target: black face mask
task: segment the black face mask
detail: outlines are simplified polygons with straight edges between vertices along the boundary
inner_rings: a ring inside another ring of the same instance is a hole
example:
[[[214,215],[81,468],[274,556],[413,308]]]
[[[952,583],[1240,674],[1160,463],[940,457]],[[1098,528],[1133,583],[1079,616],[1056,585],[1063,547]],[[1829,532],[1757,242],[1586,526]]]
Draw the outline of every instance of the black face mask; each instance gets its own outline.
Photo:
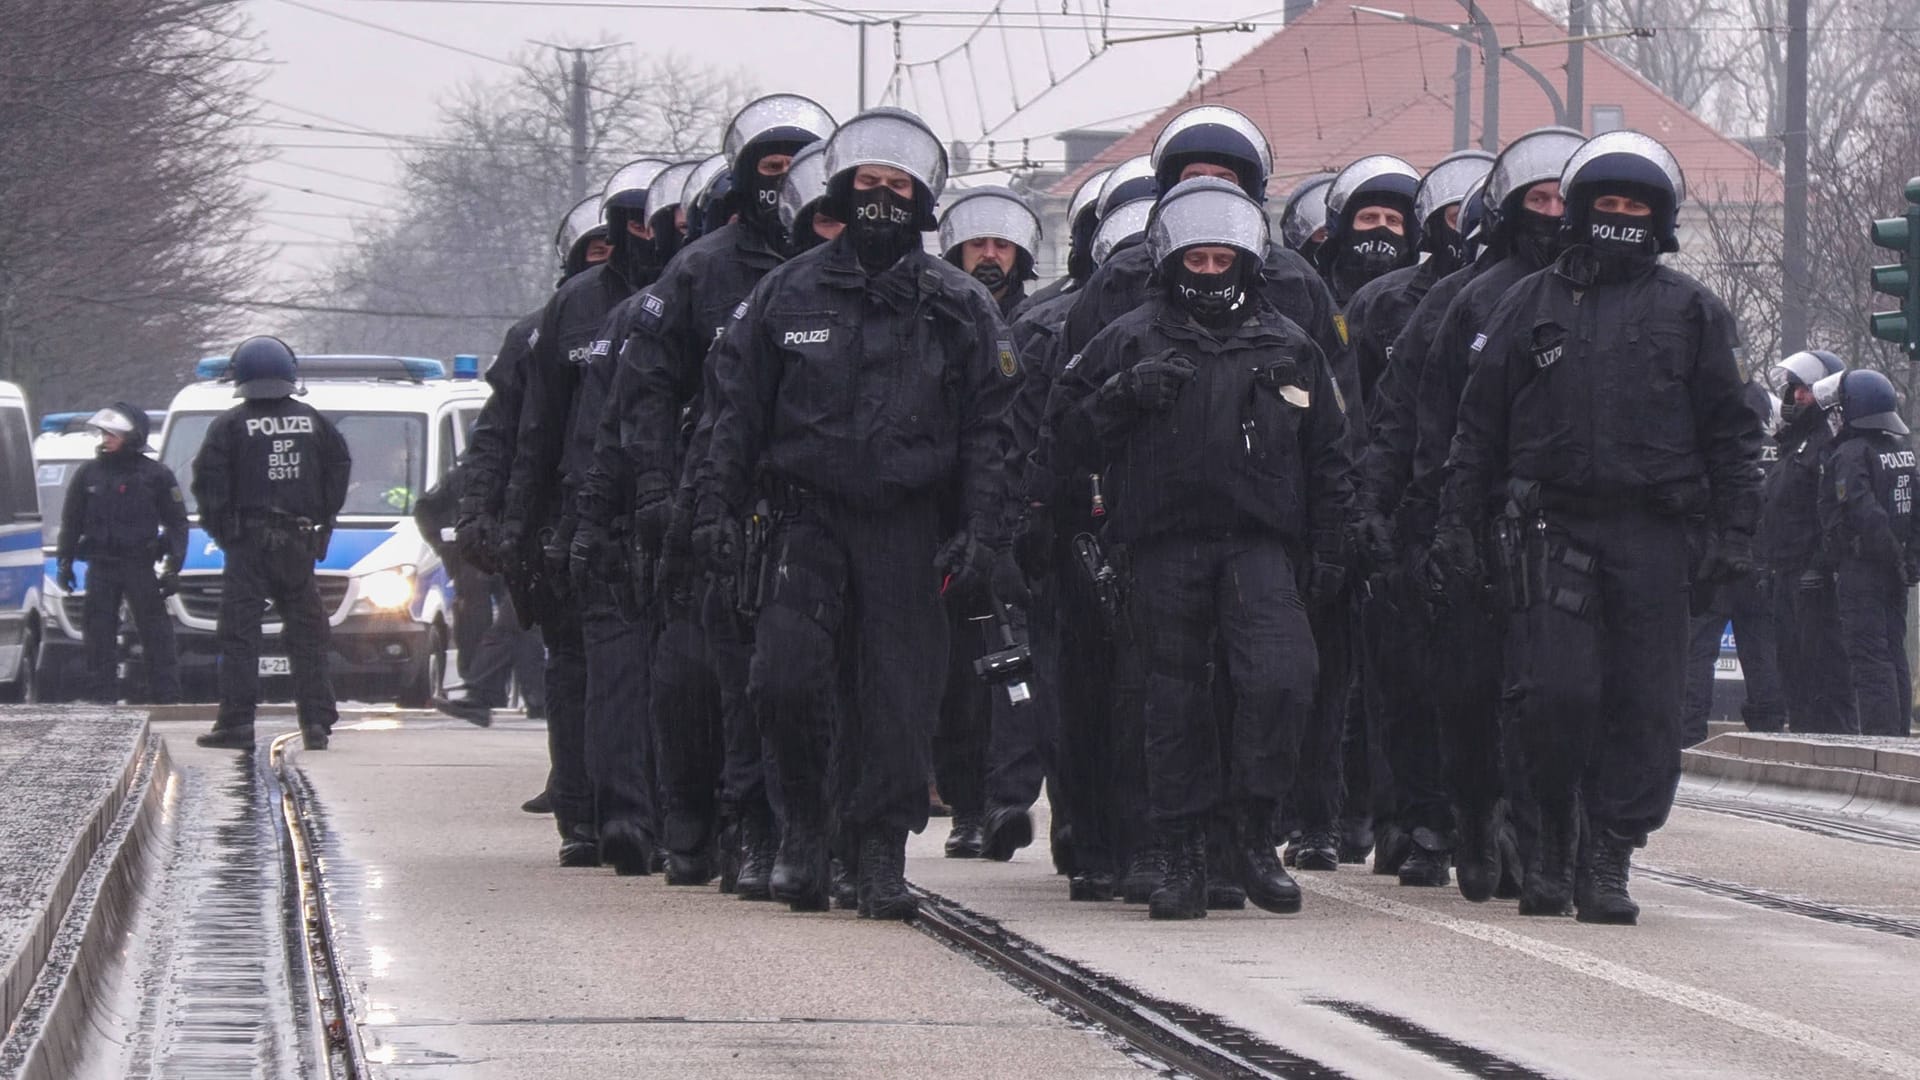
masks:
[[[852,201],[853,218],[847,228],[855,252],[863,267],[872,272],[887,268],[920,245],[919,231],[915,228],[916,208],[912,200],[900,196],[886,186],[853,192]]]
[[[1179,265],[1171,276],[1170,291],[1174,302],[1184,308],[1202,325],[1217,327],[1227,324],[1235,315],[1243,294],[1238,267],[1219,274],[1201,274]]]
[[[1006,270],[997,263],[984,261],[976,265],[971,273],[972,277],[986,288],[991,293],[997,295],[1008,285],[1009,277]]]
[[[1561,219],[1523,208],[1517,216],[1514,229],[1516,247],[1541,267],[1556,260],[1565,247]]]
[[[1331,272],[1339,291],[1349,296],[1370,281],[1402,265],[1406,250],[1406,238],[1383,226],[1351,233],[1334,259]]]
[[[1652,217],[1596,211],[1588,212],[1586,241],[1603,259],[1651,255],[1657,250],[1651,229]]]
[[[1443,220],[1436,220],[1426,233],[1432,240],[1430,249],[1433,253],[1433,259],[1440,264],[1440,268],[1451,269],[1463,265],[1465,260],[1464,242],[1459,232],[1452,227],[1445,224]]]
[[[747,183],[739,188],[743,219],[749,220],[766,232],[777,233],[779,228],[778,197],[784,182],[784,175],[765,176],[756,170],[749,177]]]

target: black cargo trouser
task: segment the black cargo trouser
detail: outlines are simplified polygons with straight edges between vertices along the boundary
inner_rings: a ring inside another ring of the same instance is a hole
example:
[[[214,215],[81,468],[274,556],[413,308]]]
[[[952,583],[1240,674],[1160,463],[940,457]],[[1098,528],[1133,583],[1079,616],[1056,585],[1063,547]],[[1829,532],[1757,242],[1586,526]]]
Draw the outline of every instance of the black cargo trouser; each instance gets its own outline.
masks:
[[[1053,587],[1051,581],[1035,584],[1033,606],[1026,611],[1010,610],[1017,632],[1024,633],[1030,649],[1036,656],[1034,673],[1027,682],[1029,697],[1024,703],[1014,704],[1003,687],[989,687],[990,729],[986,753],[986,803],[989,809],[1000,807],[1030,808],[1050,780],[1050,799],[1059,801],[1052,808],[1057,826],[1066,826],[1065,789],[1057,770],[1058,722],[1056,688],[1039,674],[1037,654],[1037,607],[1046,602],[1042,596]],[[981,623],[980,656],[1006,647],[994,622]],[[966,675],[973,677],[970,663]],[[1078,572],[1069,566],[1064,572]]]
[[[1692,619],[1688,660],[1686,702],[1682,733],[1683,745],[1692,746],[1707,738],[1716,682],[1716,666],[1725,630],[1731,623],[1745,690],[1742,717],[1749,730],[1778,732],[1785,728],[1786,709],[1782,695],[1774,621],[1773,582],[1770,575],[1757,575],[1721,588],[1712,610]]]
[[[1145,825],[1144,739],[1139,671],[1118,659],[1131,648],[1114,640],[1092,583],[1077,562],[1070,539],[1063,539],[1056,553],[1054,576],[1038,593],[1031,628],[1036,684],[1050,697],[1058,728],[1058,751],[1065,801],[1051,810],[1072,833],[1075,870],[1096,873],[1117,873],[1133,847],[1150,842]]]
[[[1301,736],[1299,774],[1290,790],[1285,825],[1290,832],[1332,829],[1341,817],[1347,801],[1348,695],[1354,672],[1355,633],[1352,598],[1344,589],[1337,597],[1307,612],[1317,656],[1317,679],[1312,693],[1311,712]]]
[[[152,562],[144,558],[103,557],[89,561],[83,608],[83,635],[90,690],[110,700],[117,700],[118,634],[122,599],[130,611],[141,643],[151,703],[172,704],[180,699],[180,676],[174,628],[161,595]]]
[[[582,619],[576,606],[556,602],[547,604],[539,627],[546,650],[544,677],[550,769],[547,790],[561,837],[574,839],[574,826],[591,826],[595,820],[593,786],[587,770],[587,730],[586,708],[588,673]]]
[[[1905,648],[1907,592],[1896,566],[1860,559],[1843,560],[1836,575],[1836,599],[1861,735],[1906,736],[1911,734],[1912,694],[1909,664]]]
[[[973,675],[972,662],[985,653],[992,621],[975,618],[974,608],[987,606],[983,598],[972,604],[961,598],[950,597],[947,602],[950,642],[946,683],[932,748],[935,781],[942,799],[957,815],[981,815],[986,808],[987,755],[991,732],[992,704],[988,685]]]
[[[807,497],[771,538],[774,567],[755,628],[748,692],[763,725],[786,814],[822,829],[835,808],[842,828],[854,833],[870,827],[917,832],[926,827],[932,736],[949,664],[949,631],[934,556],[941,542],[939,508],[933,496],[917,495],[887,508],[858,508]]]
[[[1831,575],[1820,574],[1815,584],[1802,586],[1808,567],[1778,569],[1774,584],[1775,632],[1778,644],[1778,666],[1789,725],[1797,733],[1859,733],[1860,727],[1854,706],[1837,601]]]
[[[226,547],[218,625],[220,705],[216,728],[252,728],[258,702],[260,641],[267,602],[272,601],[282,625],[282,638],[289,655],[297,715],[301,728],[330,731],[337,720],[336,701],[328,674],[330,625],[314,580],[314,554],[303,538],[245,539]]]
[[[1529,606],[1510,620],[1507,644],[1513,694],[1506,744],[1543,819],[1560,819],[1582,804],[1588,827],[1638,844],[1666,822],[1680,778],[1681,728],[1689,613],[1687,529],[1681,520],[1637,510],[1593,515],[1549,514],[1544,550],[1534,552]]]
[[[1270,816],[1294,780],[1303,732],[1309,722],[1319,661],[1290,560],[1278,539],[1245,536],[1217,538],[1161,538],[1133,547],[1134,582],[1129,604],[1145,674],[1145,755],[1150,822],[1161,830],[1183,830],[1205,825],[1223,802]],[[1210,678],[1227,678],[1232,694],[1231,747],[1223,751]],[[1213,672],[1216,649],[1225,655],[1225,671]]]
[[[1452,832],[1453,820],[1446,785],[1439,724],[1432,688],[1438,639],[1430,619],[1415,557],[1403,557],[1397,565],[1373,578],[1362,605],[1362,688],[1370,727],[1389,763],[1391,819],[1409,834],[1423,827],[1444,838]]]
[[[583,748],[586,775],[592,791],[596,827],[620,820],[637,826],[649,835],[657,835],[653,724],[649,685],[655,624],[648,618],[626,621],[618,612],[605,584],[593,581],[583,606],[582,629],[586,673]]]

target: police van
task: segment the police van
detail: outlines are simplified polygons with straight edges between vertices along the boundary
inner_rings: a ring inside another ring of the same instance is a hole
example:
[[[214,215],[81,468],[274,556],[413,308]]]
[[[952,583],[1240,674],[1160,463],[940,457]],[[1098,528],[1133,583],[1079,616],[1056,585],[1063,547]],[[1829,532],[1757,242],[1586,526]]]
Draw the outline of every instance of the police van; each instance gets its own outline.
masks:
[[[334,423],[347,443],[352,462],[348,493],[326,556],[315,568],[322,607],[329,613],[332,680],[339,697],[420,706],[441,689],[452,639],[452,587],[447,570],[416,528],[412,515],[417,499],[451,470],[489,393],[474,356],[456,356],[452,376],[439,360],[371,355],[302,355],[297,366],[306,401]],[[192,493],[193,463],[212,420],[236,404],[227,357],[214,357],[196,365],[196,380],[173,398],[160,441],[161,461],[173,470],[186,496],[192,529],[178,594],[168,601],[176,625],[184,689],[193,697],[213,697],[223,553],[200,526]],[[259,657],[263,697],[288,693],[291,668],[275,613],[269,607]]]
[[[0,698],[15,701],[38,701],[36,658],[42,631],[40,603],[43,561],[42,522],[35,483],[32,432],[25,395],[16,384],[0,382]]]

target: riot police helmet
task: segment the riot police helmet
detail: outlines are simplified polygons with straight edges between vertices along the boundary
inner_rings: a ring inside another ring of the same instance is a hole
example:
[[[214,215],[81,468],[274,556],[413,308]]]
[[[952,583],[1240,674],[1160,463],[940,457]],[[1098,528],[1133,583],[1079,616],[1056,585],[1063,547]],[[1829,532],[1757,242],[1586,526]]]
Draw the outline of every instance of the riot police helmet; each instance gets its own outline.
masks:
[[[1113,207],[1141,198],[1157,198],[1163,189],[1158,183],[1151,160],[1144,155],[1123,160],[1106,174],[1095,202],[1097,216],[1103,220]]]
[[[1909,433],[1908,427],[1899,414],[1897,393],[1891,381],[1881,372],[1870,369],[1852,369],[1826,376],[1814,386],[1816,401],[1825,409],[1838,409],[1844,425],[1853,429],[1881,431],[1903,436]]]
[[[1335,174],[1322,174],[1310,177],[1295,188],[1286,201],[1281,218],[1282,243],[1288,248],[1309,255],[1309,246],[1326,227],[1327,219],[1326,189],[1332,182]]]
[[[684,194],[687,180],[700,166],[699,162],[688,161],[677,163],[662,171],[647,192],[644,211],[646,219],[651,226],[663,214],[685,205]]]
[[[1783,388],[1790,388],[1796,385],[1811,389],[1823,379],[1846,370],[1846,365],[1838,356],[1827,350],[1806,350],[1790,355],[1774,367],[1773,373],[1783,384]]]
[[[1016,265],[1009,270],[1016,281],[1034,278],[1033,264],[1042,233],[1041,222],[1024,198],[1010,188],[996,185],[970,189],[960,194],[941,214],[938,233],[938,245],[943,256],[958,264],[959,248],[970,240],[990,238],[1006,241],[1016,249]]]
[[[263,335],[248,338],[236,347],[230,357],[230,373],[235,386],[235,397],[251,400],[286,398],[297,392],[297,361],[293,350],[277,337]]]
[[[602,215],[600,196],[589,196],[573,206],[563,218],[555,236],[555,250],[563,269],[569,274],[577,272],[585,266],[585,247],[594,239],[606,239],[606,230]]]
[[[842,221],[850,219],[854,174],[860,166],[875,165],[896,169],[913,178],[916,228],[923,233],[938,228],[933,209],[944,189],[948,176],[948,154],[943,144],[919,116],[898,107],[882,106],[861,113],[834,132],[826,147],[826,168],[829,179],[828,211]]]
[[[1097,204],[1101,188],[1106,178],[1113,171],[1110,167],[1095,172],[1078,186],[1070,200],[1067,214],[1068,238],[1068,276],[1076,280],[1084,280],[1090,276],[1095,263],[1091,251],[1094,236],[1099,224]]]
[[[1089,254],[1094,266],[1105,263],[1119,245],[1144,233],[1152,216],[1155,203],[1152,198],[1136,198],[1111,208],[1098,224],[1091,243]]]
[[[93,413],[86,421],[86,428],[103,436],[112,436],[120,438],[123,446],[139,447],[143,443],[147,427],[147,421],[144,412],[124,402],[116,402]]]
[[[1193,164],[1207,164],[1231,170],[1241,190],[1258,203],[1266,200],[1266,183],[1272,172],[1273,156],[1269,142],[1257,125],[1242,113],[1221,105],[1203,105],[1188,109],[1173,118],[1159,133],[1150,156],[1156,178],[1164,192],[1182,180],[1182,174]]]
[[[1492,154],[1481,150],[1463,150],[1445,157],[1421,178],[1414,197],[1413,216],[1425,233],[1434,232],[1435,216],[1443,213],[1450,206],[1461,206],[1464,214],[1464,202],[1476,183],[1483,181],[1490,171],[1494,158]],[[1456,230],[1464,235],[1465,229],[1463,220]]]
[[[826,195],[827,183],[825,152],[826,141],[818,140],[803,147],[795,153],[787,171],[783,176],[778,208],[780,222],[784,229],[791,230],[804,212]]]
[[[1520,200],[1527,188],[1544,181],[1558,181],[1569,159],[1586,139],[1579,131],[1565,127],[1544,127],[1529,131],[1515,139],[1498,154],[1488,175],[1484,196],[1489,214],[1495,216],[1494,227],[1498,228],[1514,220]]]
[[[736,175],[756,172],[759,158],[774,153],[792,155],[805,145],[831,138],[837,123],[827,110],[809,98],[787,92],[762,97],[744,106],[732,119],[723,139],[723,156]]]
[[[1606,194],[1625,195],[1647,203],[1652,209],[1652,230],[1660,252],[1678,251],[1677,214],[1686,193],[1684,177],[1678,161],[1662,143],[1643,133],[1620,129],[1598,135],[1579,146],[1565,163],[1560,179],[1562,194],[1567,206],[1567,223],[1576,236],[1585,237],[1593,199]]]
[[[1230,246],[1256,266],[1263,264],[1269,241],[1269,228],[1264,211],[1238,186],[1217,177],[1195,177],[1178,183],[1159,201],[1148,229],[1147,243],[1151,260],[1160,267],[1190,248],[1200,246]]]

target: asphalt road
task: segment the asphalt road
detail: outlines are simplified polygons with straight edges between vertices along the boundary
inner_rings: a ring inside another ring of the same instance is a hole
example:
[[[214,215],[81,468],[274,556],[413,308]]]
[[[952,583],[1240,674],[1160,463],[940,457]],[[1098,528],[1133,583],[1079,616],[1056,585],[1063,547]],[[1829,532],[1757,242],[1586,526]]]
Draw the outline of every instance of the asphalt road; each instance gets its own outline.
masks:
[[[1286,1076],[1794,1077],[1920,1076],[1920,844],[1865,842],[1708,811],[1682,808],[1638,860],[1634,892],[1644,911],[1637,929],[1522,918],[1505,902],[1472,906],[1450,890],[1408,889],[1358,868],[1302,877],[1309,894],[1302,914],[1218,913],[1196,923],[1152,924],[1138,906],[1071,904],[1040,843],[1006,865],[942,859],[943,820],[913,842],[908,872],[913,882],[997,922],[1047,953],[1151,996],[1217,1017],[1218,1025],[1305,1063]],[[809,915],[603,871],[557,869],[552,821],[516,809],[545,780],[544,732],[512,723],[485,732],[452,723],[374,721],[337,732],[333,751],[295,756],[317,800],[328,891],[365,1043],[381,1076],[1096,1076],[1158,1071],[1108,1033],[1087,1027],[971,957],[908,928],[860,922],[849,913]],[[195,728],[159,725],[174,743]]]

